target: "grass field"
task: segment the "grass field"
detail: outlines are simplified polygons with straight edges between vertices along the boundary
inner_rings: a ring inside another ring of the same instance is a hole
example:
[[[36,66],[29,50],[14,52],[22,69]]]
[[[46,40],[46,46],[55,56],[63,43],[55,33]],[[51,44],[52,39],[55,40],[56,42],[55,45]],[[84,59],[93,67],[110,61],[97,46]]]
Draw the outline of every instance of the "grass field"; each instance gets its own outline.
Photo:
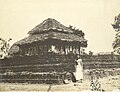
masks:
[[[84,90],[90,90],[90,82],[88,80],[84,80],[83,83],[75,83],[63,84],[57,85],[53,84],[55,85],[51,84],[36,84],[20,83],[0,83],[0,92],[11,91],[11,92],[16,91],[32,91],[39,92],[43,91],[47,92],[51,91],[49,92],[62,91],[75,91],[73,92],[77,91],[81,91],[80,92]],[[112,92],[112,91],[114,92],[113,89],[114,90],[118,90],[116,91],[115,92],[118,92],[120,91],[120,75],[115,75],[113,76],[109,76],[102,78],[99,79],[100,85],[101,83],[101,88],[106,92]]]

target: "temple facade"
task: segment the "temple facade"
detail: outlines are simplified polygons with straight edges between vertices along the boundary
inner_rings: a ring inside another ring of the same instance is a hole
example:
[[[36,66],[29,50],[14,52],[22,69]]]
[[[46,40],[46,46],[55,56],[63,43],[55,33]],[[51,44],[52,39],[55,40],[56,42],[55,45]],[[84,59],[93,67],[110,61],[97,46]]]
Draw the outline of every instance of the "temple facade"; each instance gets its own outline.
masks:
[[[66,55],[70,53],[81,55],[79,54],[83,54],[84,49],[82,48],[87,47],[87,41],[84,37],[84,33],[80,30],[78,29],[74,29],[70,26],[71,27],[66,27],[54,19],[49,18],[47,19],[38,25],[30,31],[28,32],[29,36],[15,43],[14,44],[11,48],[10,51],[10,55],[25,55],[29,56],[36,55],[41,55],[45,54],[49,52],[52,52],[58,54],[64,54]]]
[[[63,25],[56,20],[54,19],[48,18],[34,28],[30,31],[28,32],[29,36],[21,40],[14,43],[10,49],[9,53],[10,57],[2,60],[0,60],[0,66],[1,64],[0,71],[1,69],[0,73],[2,77],[0,81],[5,82],[18,82],[41,83],[59,83],[66,79],[71,80],[75,80],[72,73],[76,71],[75,64],[76,55],[80,55],[84,54],[84,48],[87,47],[87,41],[84,37],[84,33],[81,30],[73,28],[72,26],[67,27]]]

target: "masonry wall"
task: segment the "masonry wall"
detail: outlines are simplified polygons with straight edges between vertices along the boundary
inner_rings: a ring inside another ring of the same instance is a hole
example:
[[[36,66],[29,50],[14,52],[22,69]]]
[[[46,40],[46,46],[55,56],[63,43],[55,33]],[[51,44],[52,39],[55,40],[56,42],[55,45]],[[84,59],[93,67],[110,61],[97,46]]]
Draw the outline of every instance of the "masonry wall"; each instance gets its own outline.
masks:
[[[67,55],[49,54],[50,55],[46,54],[48,55],[30,56],[26,56],[22,57],[18,56],[11,58],[6,58],[2,60],[0,60],[0,74],[1,72],[0,79],[1,77],[0,81],[3,82],[21,82],[38,83],[55,83],[62,82],[66,77],[66,73],[69,72],[75,72],[75,62],[76,56],[74,55]],[[116,55],[96,55],[92,56],[88,55],[84,55],[82,56],[83,62],[84,70],[89,69],[107,69],[116,68],[120,68],[120,56]]]

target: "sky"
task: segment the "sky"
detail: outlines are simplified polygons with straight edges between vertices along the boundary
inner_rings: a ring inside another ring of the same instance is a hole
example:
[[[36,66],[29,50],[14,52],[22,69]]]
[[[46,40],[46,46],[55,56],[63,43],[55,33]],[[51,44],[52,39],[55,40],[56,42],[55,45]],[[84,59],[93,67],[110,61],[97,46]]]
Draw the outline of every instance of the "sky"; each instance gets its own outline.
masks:
[[[120,0],[0,0],[0,37],[4,38],[5,39],[12,38],[11,45],[15,42],[26,37],[28,32],[44,20],[48,18],[53,18],[57,20],[61,23],[66,26],[72,25],[80,29],[85,33],[85,37],[88,41],[88,47],[86,48],[86,52],[91,51],[95,53],[102,52],[109,52],[113,51],[112,44],[112,43],[115,38],[115,32],[111,25],[114,21],[114,17],[118,15],[120,12]]]

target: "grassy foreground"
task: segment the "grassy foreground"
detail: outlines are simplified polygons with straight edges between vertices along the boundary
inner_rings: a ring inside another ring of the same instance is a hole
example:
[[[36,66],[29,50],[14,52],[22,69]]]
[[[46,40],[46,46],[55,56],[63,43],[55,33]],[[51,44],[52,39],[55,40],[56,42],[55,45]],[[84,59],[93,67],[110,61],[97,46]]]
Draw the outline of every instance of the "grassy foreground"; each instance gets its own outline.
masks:
[[[57,85],[53,84],[55,85],[43,84],[29,84],[25,83],[27,84],[23,83],[25,84],[15,83],[17,84],[13,83],[0,83],[0,92],[11,91],[11,92],[18,91],[26,91],[24,92],[28,91],[32,91],[39,92],[43,91],[47,92],[51,91],[49,92],[62,91],[75,91],[73,92],[77,91],[90,90],[90,82],[86,80],[87,81],[83,81],[83,83],[74,84],[76,83],[65,84]],[[120,91],[120,75],[116,75],[118,76],[113,76],[105,77],[99,80],[100,83],[103,90],[104,88],[105,92],[112,92],[113,90],[117,90],[116,92]]]

